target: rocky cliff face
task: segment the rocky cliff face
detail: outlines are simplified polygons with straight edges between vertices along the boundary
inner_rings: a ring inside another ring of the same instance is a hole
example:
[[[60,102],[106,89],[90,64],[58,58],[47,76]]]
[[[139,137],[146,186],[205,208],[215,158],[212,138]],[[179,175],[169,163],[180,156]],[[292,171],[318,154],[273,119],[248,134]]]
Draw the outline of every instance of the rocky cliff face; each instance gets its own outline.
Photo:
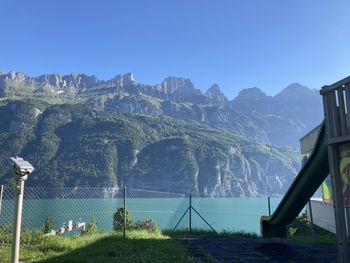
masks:
[[[126,184],[133,187],[159,190],[170,189],[176,192],[184,192],[204,196],[255,196],[271,194],[283,194],[293,179],[293,175],[296,171],[297,167],[287,167],[283,161],[273,158],[271,159],[269,155],[262,154],[255,159],[253,155],[247,159],[249,154],[243,152],[241,148],[231,145],[227,148],[220,149],[221,155],[215,156],[211,156],[202,153],[197,149],[192,149],[186,140],[180,139],[168,139],[157,142],[146,147],[137,154],[137,161],[133,162],[133,167],[131,175],[124,178]]]
[[[103,81],[99,81],[95,76],[89,76],[82,74],[72,74],[68,75],[54,74],[47,74],[36,77],[30,77],[20,72],[12,71],[8,73],[4,73],[0,74],[0,91],[4,96],[9,95],[23,95],[33,93],[43,93],[48,96],[52,96],[69,92],[75,94],[79,92],[83,92],[94,87],[98,87],[102,85]]]

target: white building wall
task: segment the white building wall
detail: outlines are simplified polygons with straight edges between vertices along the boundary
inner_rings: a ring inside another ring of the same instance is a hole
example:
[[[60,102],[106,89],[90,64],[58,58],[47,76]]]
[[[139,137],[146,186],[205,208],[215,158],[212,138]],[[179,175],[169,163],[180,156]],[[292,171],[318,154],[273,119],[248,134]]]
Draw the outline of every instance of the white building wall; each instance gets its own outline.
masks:
[[[333,233],[336,233],[334,212],[333,205],[334,204],[326,203],[322,202],[322,199],[313,198],[311,201],[312,214],[313,218],[313,223],[318,226],[327,230]],[[346,207],[345,210],[345,214],[347,219],[346,222],[346,230],[349,237],[349,230],[348,232],[349,227],[349,223],[350,207]],[[307,216],[310,223],[310,219],[311,220],[309,209],[307,209]]]

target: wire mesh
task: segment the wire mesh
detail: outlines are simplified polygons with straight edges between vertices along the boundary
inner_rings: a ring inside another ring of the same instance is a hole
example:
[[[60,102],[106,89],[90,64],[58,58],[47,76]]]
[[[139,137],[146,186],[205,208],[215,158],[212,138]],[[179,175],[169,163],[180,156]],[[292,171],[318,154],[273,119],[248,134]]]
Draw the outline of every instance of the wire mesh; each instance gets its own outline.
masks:
[[[334,208],[333,203],[329,202],[325,202],[321,197],[317,196],[310,199],[300,215],[295,219],[291,225],[287,226],[287,231],[288,237],[294,240],[302,240],[306,241],[333,244],[334,248],[336,245],[336,226],[334,212]]]
[[[158,191],[127,188],[127,195],[126,208],[130,211],[132,218],[134,222],[140,221],[151,220],[155,223],[160,230],[172,230],[182,215],[188,207],[188,201],[185,194],[166,192]]]
[[[306,212],[308,220],[311,224],[311,220],[314,225],[315,225],[324,229],[332,233],[336,233],[335,224],[335,220],[333,204],[324,202],[320,199],[319,198],[315,198],[310,201],[310,202],[311,203],[306,206]],[[310,212],[311,209],[311,214]]]
[[[192,199],[192,205],[196,210],[205,220],[194,216],[193,227],[197,229],[208,229],[206,221],[218,232],[226,231],[237,232],[246,232],[258,234],[260,233],[260,217],[263,215],[268,215],[269,211],[268,206],[268,197],[240,198],[225,197],[207,198],[200,198],[196,197]],[[279,202],[280,198],[275,197],[270,199],[271,200],[270,205],[271,212],[273,212]]]
[[[95,220],[99,231],[112,231],[113,214],[123,201],[123,197],[118,188],[43,188],[27,187],[24,191],[24,195],[22,215],[22,224],[21,245],[31,244],[28,237],[38,233],[44,231],[45,225],[58,233],[65,232],[65,235],[71,235],[78,234],[85,228],[77,226],[85,226],[93,220]],[[0,244],[11,244],[15,204],[13,187],[5,186],[1,203],[0,224]],[[72,225],[72,231],[67,231],[69,227],[69,220]],[[47,226],[49,220],[50,226]]]
[[[173,231],[176,225],[176,230],[189,230],[190,226],[194,230],[206,230],[211,231],[212,227],[216,232],[228,231],[242,231],[260,234],[260,216],[269,214],[268,197],[250,198],[219,197],[215,198],[192,197],[191,218],[189,213],[190,201],[188,194],[166,192],[131,188],[126,188],[125,199],[126,210],[130,213],[131,221],[126,230],[146,228],[155,224],[159,230]],[[95,220],[98,231],[113,231],[114,215],[118,209],[124,208],[124,188],[46,188],[26,187],[24,191],[24,198],[22,218],[22,236],[21,245],[32,245],[30,238],[34,233],[43,235],[43,231],[47,228],[48,221],[56,234],[70,235],[81,234],[82,228],[76,228],[78,222],[88,224]],[[4,245],[11,245],[14,211],[14,192],[12,186],[4,186],[3,196],[0,206],[0,243]],[[277,197],[270,197],[270,213],[275,210],[281,198]],[[68,231],[69,221],[72,221],[73,229]],[[59,232],[64,229],[64,233]]]

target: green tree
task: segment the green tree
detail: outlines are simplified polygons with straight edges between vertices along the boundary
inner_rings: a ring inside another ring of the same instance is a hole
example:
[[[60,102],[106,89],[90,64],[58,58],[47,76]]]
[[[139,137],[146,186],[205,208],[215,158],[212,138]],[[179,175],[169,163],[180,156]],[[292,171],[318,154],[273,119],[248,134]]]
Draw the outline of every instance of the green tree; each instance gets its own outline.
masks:
[[[54,227],[53,218],[50,216],[48,216],[45,220],[43,226],[42,231],[43,229],[44,234],[51,232],[53,229],[54,231]]]
[[[123,207],[119,207],[113,215],[113,229],[114,231],[118,231],[123,230],[124,226],[124,209]],[[126,228],[128,229],[131,227],[132,223],[132,219],[131,214],[128,209],[125,210],[126,218]]]

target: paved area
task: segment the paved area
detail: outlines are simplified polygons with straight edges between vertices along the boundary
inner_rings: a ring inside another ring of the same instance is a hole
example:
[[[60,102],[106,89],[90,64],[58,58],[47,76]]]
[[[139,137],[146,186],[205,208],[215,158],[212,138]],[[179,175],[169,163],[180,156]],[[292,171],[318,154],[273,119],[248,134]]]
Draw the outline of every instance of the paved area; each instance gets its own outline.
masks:
[[[328,263],[337,262],[337,256],[336,245],[320,244],[304,244],[281,240],[257,239],[242,239],[232,238],[210,237],[202,237],[200,238],[183,238],[178,240],[188,251],[188,253],[200,262],[221,262],[234,263],[238,262],[257,263],[265,262],[286,263]]]

